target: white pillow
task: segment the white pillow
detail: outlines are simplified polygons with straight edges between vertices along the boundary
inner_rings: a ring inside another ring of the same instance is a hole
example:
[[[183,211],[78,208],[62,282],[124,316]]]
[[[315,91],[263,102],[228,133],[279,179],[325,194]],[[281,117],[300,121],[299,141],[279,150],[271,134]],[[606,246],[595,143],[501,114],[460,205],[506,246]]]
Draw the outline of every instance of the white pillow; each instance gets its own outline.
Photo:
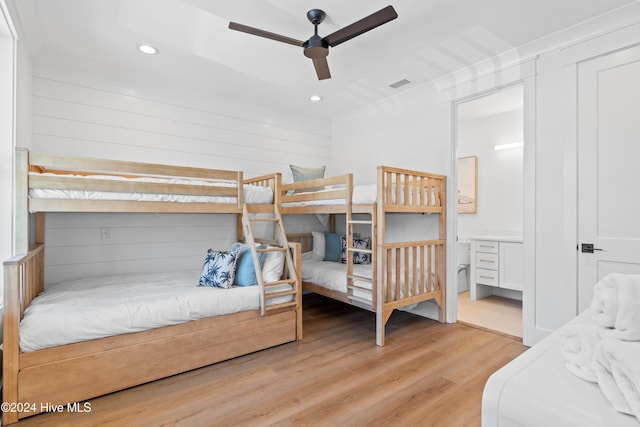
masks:
[[[280,280],[282,276],[285,258],[285,254],[284,251],[274,251],[270,252],[265,252],[264,260],[262,267],[262,272],[263,282],[267,283],[270,282],[274,282]]]
[[[312,255],[312,259],[316,260],[323,261],[325,256],[325,241],[324,232],[312,232],[313,240]]]

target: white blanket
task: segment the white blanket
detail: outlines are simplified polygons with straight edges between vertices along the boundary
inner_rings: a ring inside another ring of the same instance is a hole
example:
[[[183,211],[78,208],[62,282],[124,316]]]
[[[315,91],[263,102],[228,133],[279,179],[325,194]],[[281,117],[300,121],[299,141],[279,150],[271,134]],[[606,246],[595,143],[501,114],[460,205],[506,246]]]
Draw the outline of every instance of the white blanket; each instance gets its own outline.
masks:
[[[603,339],[596,349],[594,356],[594,367],[598,380],[598,384],[603,393],[617,411],[633,415],[640,421],[640,342],[630,342],[612,339]]]
[[[561,351],[565,359],[565,367],[575,375],[589,382],[597,382],[597,377],[594,368],[594,351],[600,340],[599,331],[600,328],[596,325],[575,324],[577,325],[569,325],[562,329]]]
[[[54,285],[33,300],[26,310],[20,325],[20,347],[22,351],[30,351],[77,342],[182,323],[188,321],[260,308],[259,290],[258,286],[238,287],[224,289],[198,286],[200,270],[183,272],[108,276],[70,281]],[[273,298],[270,304],[276,304],[292,297]],[[270,291],[284,290],[273,286]]]
[[[615,274],[607,275],[595,285],[591,307],[594,323],[586,325],[571,325],[563,328],[561,346],[566,368],[575,375],[590,382],[597,382],[599,388],[614,409],[622,413],[633,415],[640,421],[640,275]]]
[[[591,306],[594,312],[594,317],[597,324],[606,328],[604,334],[616,339],[631,341],[640,340],[640,275],[633,275],[614,273],[606,276],[594,286],[594,295]]]

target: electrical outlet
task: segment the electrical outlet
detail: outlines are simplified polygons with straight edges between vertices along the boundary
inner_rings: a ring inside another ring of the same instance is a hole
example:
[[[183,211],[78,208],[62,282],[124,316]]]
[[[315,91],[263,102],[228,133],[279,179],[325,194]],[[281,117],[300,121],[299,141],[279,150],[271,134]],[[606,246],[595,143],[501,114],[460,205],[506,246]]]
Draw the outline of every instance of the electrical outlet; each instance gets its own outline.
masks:
[[[110,234],[110,230],[109,229],[105,227],[101,227],[100,230],[100,239],[105,239],[109,238]]]

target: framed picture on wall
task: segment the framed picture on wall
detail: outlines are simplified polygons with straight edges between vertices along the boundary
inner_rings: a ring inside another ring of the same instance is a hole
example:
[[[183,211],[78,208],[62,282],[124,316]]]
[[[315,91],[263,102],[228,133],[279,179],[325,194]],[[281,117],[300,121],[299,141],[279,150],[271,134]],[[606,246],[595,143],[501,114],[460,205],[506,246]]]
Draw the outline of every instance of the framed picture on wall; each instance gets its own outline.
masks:
[[[477,213],[477,156],[471,156],[467,157],[458,158],[458,187],[457,191],[458,211],[459,214],[468,214]]]

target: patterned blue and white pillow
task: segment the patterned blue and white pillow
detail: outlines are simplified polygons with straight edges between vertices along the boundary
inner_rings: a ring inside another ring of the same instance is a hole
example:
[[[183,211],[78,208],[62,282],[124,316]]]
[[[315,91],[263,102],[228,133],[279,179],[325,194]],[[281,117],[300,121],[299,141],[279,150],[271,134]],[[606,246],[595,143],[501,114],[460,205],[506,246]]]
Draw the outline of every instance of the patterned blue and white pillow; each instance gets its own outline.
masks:
[[[371,264],[371,253],[353,252],[353,264]],[[354,237],[353,242],[353,247],[357,249],[371,249],[371,239],[368,237],[364,238],[360,238]],[[346,264],[347,260],[346,255],[346,238],[345,234],[340,236],[341,244],[341,251],[340,262]]]
[[[230,251],[214,251],[210,248],[206,255],[199,282],[200,286],[224,288],[231,288],[234,280],[238,260],[240,253],[240,248]]]

